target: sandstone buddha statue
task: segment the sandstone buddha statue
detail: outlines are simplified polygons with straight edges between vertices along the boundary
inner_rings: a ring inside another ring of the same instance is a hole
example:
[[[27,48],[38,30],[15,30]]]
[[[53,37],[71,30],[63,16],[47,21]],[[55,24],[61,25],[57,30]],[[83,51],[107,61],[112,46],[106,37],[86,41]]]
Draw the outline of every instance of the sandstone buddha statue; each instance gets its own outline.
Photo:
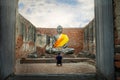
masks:
[[[57,28],[57,36],[56,34],[53,38],[53,47],[56,48],[66,48],[67,46],[67,42],[68,44],[69,39],[67,35],[62,33],[63,29],[62,26],[59,25]]]
[[[72,48],[68,48],[69,37],[65,34],[62,33],[63,29],[62,26],[59,25],[57,28],[57,34],[56,35],[52,37],[52,45],[48,47],[46,47],[46,51],[50,53],[56,53],[60,52],[65,53],[73,53],[74,51],[74,49]]]

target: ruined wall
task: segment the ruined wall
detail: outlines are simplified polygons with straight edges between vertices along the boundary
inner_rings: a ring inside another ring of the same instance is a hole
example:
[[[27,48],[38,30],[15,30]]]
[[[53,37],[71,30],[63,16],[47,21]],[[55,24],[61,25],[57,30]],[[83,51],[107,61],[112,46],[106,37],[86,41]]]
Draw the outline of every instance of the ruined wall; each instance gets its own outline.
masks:
[[[95,37],[95,23],[93,19],[89,24],[85,26],[84,31],[84,52],[86,52],[92,54],[96,54],[96,50]]]
[[[75,50],[75,54],[76,54],[83,50],[83,32],[84,34],[83,29],[79,28],[63,28],[63,33],[68,35],[68,36],[70,40],[69,39],[68,47],[76,49]],[[46,34],[48,36],[53,36],[57,34],[56,29],[57,28],[37,28],[37,31],[36,32],[40,34]]]
[[[17,12],[16,25],[16,58],[24,57],[27,56],[28,53],[31,53],[35,51],[36,50],[35,45],[36,30],[35,26],[32,24],[22,16],[18,13]]]
[[[115,50],[115,69],[116,75],[115,73],[116,79],[117,80],[119,80],[120,78],[120,0],[114,0],[114,6],[113,4],[114,8],[114,33],[115,31],[114,36]]]
[[[45,34],[36,33],[36,49],[38,56],[39,57],[45,54],[45,50],[47,43],[47,35]]]
[[[115,29],[114,27],[115,31],[115,49],[116,53],[119,52],[120,54],[120,0],[114,0],[114,17],[115,21],[114,19]]]

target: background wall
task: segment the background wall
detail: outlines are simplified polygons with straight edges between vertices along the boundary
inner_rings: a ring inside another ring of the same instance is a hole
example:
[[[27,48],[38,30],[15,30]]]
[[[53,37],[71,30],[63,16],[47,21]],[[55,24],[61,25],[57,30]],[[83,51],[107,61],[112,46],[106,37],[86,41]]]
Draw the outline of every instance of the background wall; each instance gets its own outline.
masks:
[[[114,26],[115,34],[115,51],[116,53],[120,53],[120,0],[114,0],[114,20],[115,28]]]
[[[22,57],[26,57],[27,55],[36,51],[35,43],[36,35],[36,29],[34,25],[30,22],[27,20],[21,15],[17,12],[16,23],[16,57],[17,59]]]
[[[96,48],[95,35],[95,23],[94,19],[90,22],[89,23],[89,24],[85,26],[84,31],[84,47],[83,51],[89,53],[87,54],[92,54],[96,55]]]
[[[116,80],[119,80],[120,78],[120,0],[113,0],[114,4],[113,6],[114,8],[114,42],[115,44],[114,43],[115,49],[115,72]]]

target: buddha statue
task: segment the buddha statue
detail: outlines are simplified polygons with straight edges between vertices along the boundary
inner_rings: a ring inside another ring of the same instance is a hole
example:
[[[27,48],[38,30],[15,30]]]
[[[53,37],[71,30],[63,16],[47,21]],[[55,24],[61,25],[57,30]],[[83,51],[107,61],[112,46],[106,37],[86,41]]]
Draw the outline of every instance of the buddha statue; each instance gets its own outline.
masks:
[[[57,28],[57,34],[55,36],[51,37],[52,41],[51,40],[51,45],[47,46],[46,48],[46,52],[51,53],[56,53],[60,52],[65,53],[73,53],[74,51],[74,49],[72,48],[68,48],[69,37],[65,34],[62,33],[63,29],[61,25],[60,24]]]

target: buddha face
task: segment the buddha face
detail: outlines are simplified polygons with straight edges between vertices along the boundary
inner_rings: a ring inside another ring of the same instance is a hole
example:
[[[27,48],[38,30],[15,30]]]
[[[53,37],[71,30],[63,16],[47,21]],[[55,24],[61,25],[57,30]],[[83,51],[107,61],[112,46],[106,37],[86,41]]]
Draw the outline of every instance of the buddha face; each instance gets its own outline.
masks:
[[[57,29],[57,33],[60,34],[61,34],[63,29],[62,26],[58,26]]]

